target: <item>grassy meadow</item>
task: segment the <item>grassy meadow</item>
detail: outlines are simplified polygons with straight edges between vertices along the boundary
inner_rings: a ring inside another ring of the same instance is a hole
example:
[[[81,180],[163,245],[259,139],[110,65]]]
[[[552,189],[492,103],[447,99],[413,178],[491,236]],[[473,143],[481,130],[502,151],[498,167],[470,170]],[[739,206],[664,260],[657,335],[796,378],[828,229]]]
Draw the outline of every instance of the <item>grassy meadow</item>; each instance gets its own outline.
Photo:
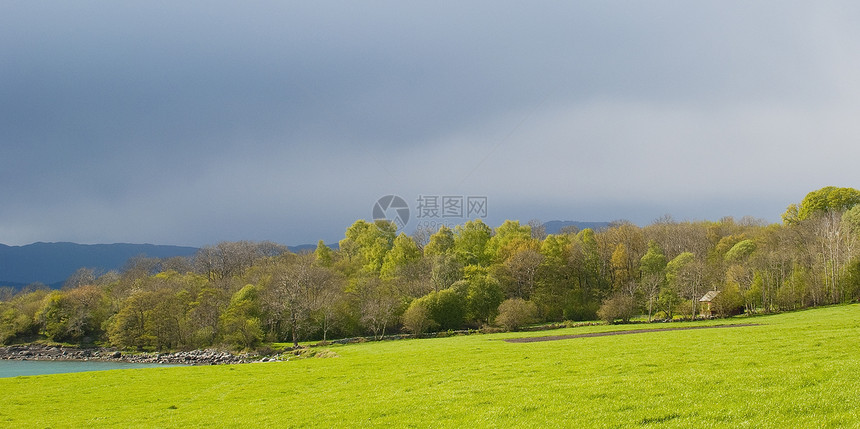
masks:
[[[52,375],[0,379],[0,427],[332,427],[355,426],[442,427],[860,427],[860,375],[860,304],[760,317],[665,325],[592,326],[552,331],[377,342],[328,347],[338,357],[226,366],[156,368]],[[757,322],[760,326],[658,332],[528,343],[507,343],[503,338],[573,334],[619,330]]]

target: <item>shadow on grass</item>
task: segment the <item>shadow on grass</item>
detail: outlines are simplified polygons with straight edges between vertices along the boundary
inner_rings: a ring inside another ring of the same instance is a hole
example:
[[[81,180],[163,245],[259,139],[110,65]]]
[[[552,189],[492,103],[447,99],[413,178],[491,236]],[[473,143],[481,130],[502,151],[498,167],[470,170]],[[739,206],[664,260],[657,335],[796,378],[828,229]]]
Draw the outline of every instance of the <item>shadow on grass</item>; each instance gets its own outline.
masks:
[[[759,326],[762,324],[745,323],[747,324],[736,324],[705,326],[680,327],[647,329],[641,329],[618,331],[563,335],[534,337],[514,338],[504,339],[504,341],[512,343],[525,343],[562,340],[566,339],[596,337],[656,332],[705,329],[725,328],[740,327]]]

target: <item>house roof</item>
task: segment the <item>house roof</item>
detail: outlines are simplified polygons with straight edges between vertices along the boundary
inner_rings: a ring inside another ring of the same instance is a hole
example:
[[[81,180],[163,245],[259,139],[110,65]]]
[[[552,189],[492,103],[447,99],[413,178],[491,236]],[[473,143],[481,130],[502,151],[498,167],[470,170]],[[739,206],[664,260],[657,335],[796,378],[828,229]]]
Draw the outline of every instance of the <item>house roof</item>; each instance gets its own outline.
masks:
[[[721,292],[717,291],[709,291],[698,301],[703,302],[710,302]]]

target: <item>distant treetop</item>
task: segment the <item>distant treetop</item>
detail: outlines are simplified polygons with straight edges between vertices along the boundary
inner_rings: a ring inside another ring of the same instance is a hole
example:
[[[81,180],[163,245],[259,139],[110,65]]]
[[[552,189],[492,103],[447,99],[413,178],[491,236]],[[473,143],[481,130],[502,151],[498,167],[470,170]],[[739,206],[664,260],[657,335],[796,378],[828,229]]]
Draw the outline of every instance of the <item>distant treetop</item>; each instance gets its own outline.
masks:
[[[800,204],[791,204],[782,216],[783,222],[788,225],[799,222],[808,218],[816,213],[837,212],[843,212],[860,203],[860,191],[853,188],[839,188],[832,186],[828,186],[807,194]]]

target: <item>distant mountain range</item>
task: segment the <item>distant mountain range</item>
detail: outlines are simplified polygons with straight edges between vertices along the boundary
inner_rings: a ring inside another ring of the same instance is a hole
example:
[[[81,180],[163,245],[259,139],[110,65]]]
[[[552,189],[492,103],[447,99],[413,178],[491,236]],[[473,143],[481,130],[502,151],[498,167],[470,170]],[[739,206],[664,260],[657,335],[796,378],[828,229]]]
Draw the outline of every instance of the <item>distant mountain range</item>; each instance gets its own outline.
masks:
[[[77,270],[84,267],[101,271],[120,270],[130,258],[141,255],[156,258],[167,258],[177,256],[191,256],[199,249],[191,247],[143,244],[102,244],[88,245],[65,242],[51,243],[39,242],[22,246],[9,246],[0,244],[0,286],[12,286],[19,287],[33,283],[42,283],[54,287],[61,286],[66,279]]]
[[[88,245],[65,242],[49,243],[39,242],[22,246],[11,246],[0,244],[0,286],[9,286],[20,288],[33,283],[41,283],[56,288],[60,287],[74,272],[81,268],[90,268],[99,273],[122,269],[130,259],[141,255],[153,258],[165,258],[194,255],[199,249],[195,247],[143,244],[98,244]],[[544,224],[547,234],[557,234],[565,227],[573,226],[580,230],[587,228],[598,230],[608,228],[609,222],[550,221]],[[288,247],[292,252],[312,251],[317,245],[308,244]],[[337,244],[329,245],[336,249]]]
[[[143,255],[152,258],[167,258],[179,256],[193,256],[199,249],[195,247],[143,244],[100,244],[88,245],[65,242],[49,243],[39,242],[22,246],[11,246],[0,244],[0,286],[9,286],[20,288],[33,283],[41,283],[56,288],[60,287],[74,272],[81,268],[90,268],[99,273],[115,270],[121,270],[131,258]],[[297,252],[315,249],[316,245],[289,246],[290,251]]]

